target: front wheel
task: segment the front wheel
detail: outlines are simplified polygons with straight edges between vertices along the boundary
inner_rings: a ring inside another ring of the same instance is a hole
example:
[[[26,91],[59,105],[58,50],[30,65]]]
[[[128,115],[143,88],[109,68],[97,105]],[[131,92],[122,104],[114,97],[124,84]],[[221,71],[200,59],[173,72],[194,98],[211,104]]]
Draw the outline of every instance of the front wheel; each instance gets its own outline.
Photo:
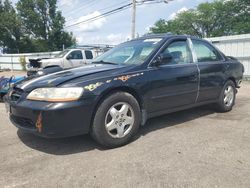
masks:
[[[223,88],[220,96],[219,101],[217,104],[217,109],[221,112],[226,112],[231,111],[233,106],[234,106],[235,102],[236,94],[236,90],[235,85],[233,81],[229,80],[230,81],[227,81]]]
[[[92,127],[91,134],[94,139],[100,144],[106,147],[111,148],[118,147],[127,144],[135,134],[139,127],[141,119],[140,107],[137,101],[131,94],[124,92],[117,92],[105,98],[98,108],[95,115]]]

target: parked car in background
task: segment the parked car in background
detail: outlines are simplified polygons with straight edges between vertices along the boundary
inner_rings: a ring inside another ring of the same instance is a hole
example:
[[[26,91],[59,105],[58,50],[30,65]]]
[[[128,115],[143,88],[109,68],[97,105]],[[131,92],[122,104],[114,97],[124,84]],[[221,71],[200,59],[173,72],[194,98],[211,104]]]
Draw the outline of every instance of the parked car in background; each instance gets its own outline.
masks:
[[[201,105],[214,103],[218,110],[225,112],[230,111],[234,105],[237,91],[240,85],[244,69],[242,64],[235,59],[227,57],[207,41],[190,36],[174,35],[149,35],[121,44],[98,57],[92,64],[47,75],[15,84],[6,97],[6,106],[13,124],[22,130],[45,137],[62,137],[90,133],[97,142],[107,147],[117,147],[128,143],[136,133],[140,126],[144,124],[148,118]]]
[[[91,63],[92,60],[99,55],[112,48],[113,47],[108,45],[98,46],[94,46],[86,45],[84,46],[78,46],[77,48],[73,48],[67,49],[61,52],[54,57],[52,58],[34,59],[30,59],[28,65],[27,63],[28,76],[36,74],[37,71],[38,73],[38,70],[45,69],[53,67],[59,67],[63,69],[67,69],[77,67]]]
[[[1,76],[0,79],[0,101],[2,101],[3,97],[7,94],[12,85],[20,81],[25,79],[27,77],[23,76],[15,77],[16,76],[7,77]]]

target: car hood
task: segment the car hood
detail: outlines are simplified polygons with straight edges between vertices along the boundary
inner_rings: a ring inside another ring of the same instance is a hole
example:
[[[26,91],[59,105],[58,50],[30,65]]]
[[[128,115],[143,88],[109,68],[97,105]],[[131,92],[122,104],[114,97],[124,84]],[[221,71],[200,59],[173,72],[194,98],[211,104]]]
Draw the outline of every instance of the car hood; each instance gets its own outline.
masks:
[[[115,69],[120,69],[125,66],[117,65],[95,64],[91,64],[93,65],[88,65],[77,68],[62,71],[47,75],[36,78],[30,79],[25,80],[19,83],[16,87],[28,92],[36,88],[43,87],[54,87],[74,79],[93,74],[101,72],[108,71]]]
[[[58,62],[62,60],[62,58],[50,58],[48,59],[42,59],[38,62],[44,63],[55,62],[55,61]]]
[[[47,65],[53,64],[51,65],[56,64],[57,64],[62,62],[62,58],[51,58],[49,59],[43,59],[39,61],[41,63],[42,67],[49,66]]]

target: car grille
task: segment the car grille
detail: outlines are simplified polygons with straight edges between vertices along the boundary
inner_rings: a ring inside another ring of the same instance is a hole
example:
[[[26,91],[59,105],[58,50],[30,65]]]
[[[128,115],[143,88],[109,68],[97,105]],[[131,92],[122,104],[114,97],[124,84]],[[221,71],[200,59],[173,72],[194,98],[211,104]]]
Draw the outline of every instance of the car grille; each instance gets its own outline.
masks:
[[[21,127],[32,129],[36,129],[34,122],[31,120],[30,119],[17,116],[16,116],[12,114],[13,115],[10,115],[11,120],[16,124]]]
[[[40,68],[40,63],[38,62],[42,59],[29,59],[30,65],[32,67],[36,68]]]
[[[23,95],[23,90],[18,88],[13,88],[13,91],[12,89],[10,97],[11,101],[18,101],[21,97],[22,93]]]

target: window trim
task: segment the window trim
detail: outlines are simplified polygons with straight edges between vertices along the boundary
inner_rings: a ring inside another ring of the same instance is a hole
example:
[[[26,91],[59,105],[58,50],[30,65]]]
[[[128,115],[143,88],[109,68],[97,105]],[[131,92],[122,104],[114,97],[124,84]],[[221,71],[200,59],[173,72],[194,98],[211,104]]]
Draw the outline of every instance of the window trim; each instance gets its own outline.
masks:
[[[170,64],[172,65],[168,64],[162,65],[159,67],[172,66],[186,66],[195,64],[193,53],[190,43],[189,39],[191,38],[188,37],[178,37],[180,38],[176,38],[170,39],[164,42],[164,43],[156,53],[150,61],[147,66],[147,68],[154,68],[154,66],[152,66],[152,64],[156,57],[172,43],[178,41],[186,41],[191,54],[191,56],[192,62],[184,64]]]
[[[199,39],[193,38],[189,39],[191,40],[190,43],[191,41],[193,48],[192,46],[193,50],[192,48],[194,55],[195,53],[196,58],[196,62],[197,64],[212,63],[217,63],[223,61],[225,61],[225,58],[224,57],[216,47],[211,44],[207,41]],[[199,62],[198,59],[197,53],[194,48],[194,44],[193,41],[197,41],[205,44],[205,46],[209,46],[210,48],[214,49],[216,53],[215,55],[217,56],[218,60],[214,61],[207,61]]]
[[[72,53],[80,51],[79,52],[81,53],[82,57],[82,59],[68,59],[71,60],[83,60],[83,58],[84,60],[83,55],[81,50],[75,50],[70,52],[69,52],[67,56],[67,57]]]
[[[84,50],[85,59],[88,60],[93,60],[94,59],[93,52],[90,50]],[[87,58],[87,56],[86,51],[87,53],[91,52],[91,54],[92,58],[90,59]]]

